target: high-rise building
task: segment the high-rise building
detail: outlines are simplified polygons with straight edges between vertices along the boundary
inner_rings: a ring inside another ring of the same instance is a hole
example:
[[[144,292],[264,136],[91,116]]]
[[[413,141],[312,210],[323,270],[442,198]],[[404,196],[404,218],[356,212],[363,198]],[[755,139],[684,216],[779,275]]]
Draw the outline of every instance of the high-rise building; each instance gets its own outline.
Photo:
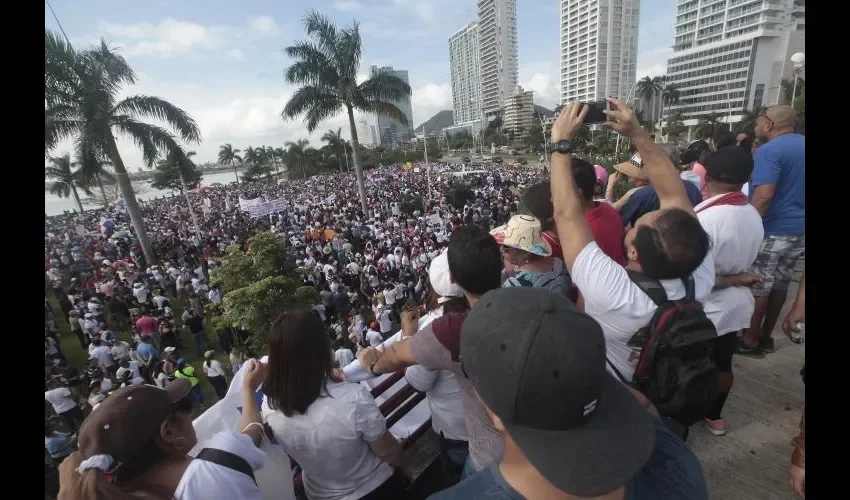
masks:
[[[502,112],[502,129],[506,131],[510,131],[517,139],[523,136],[529,129],[533,122],[533,113],[534,109],[533,98],[533,91],[524,91],[521,86],[517,86],[514,92],[510,95],[504,98]]]
[[[505,97],[513,92],[518,82],[518,61],[516,11],[516,0],[478,0],[478,36],[480,60],[481,102],[482,112],[488,120],[500,113],[500,107]]]
[[[636,73],[640,0],[561,0],[560,47],[561,51],[560,70],[561,103],[577,100],[584,102],[599,100],[611,96],[627,97],[636,81]]]
[[[355,125],[358,137],[359,143],[366,147],[373,147],[378,145],[374,131],[374,126],[371,122],[370,117],[362,116],[357,119]]]
[[[453,124],[458,125],[465,125],[480,120],[481,116],[481,93],[478,22],[471,22],[449,37],[449,55],[451,76],[453,111]]]
[[[405,114],[407,120],[407,124],[403,124],[398,120],[381,115],[377,115],[377,129],[380,139],[380,144],[386,146],[393,146],[409,140],[413,135],[413,120],[410,96],[405,96],[402,100],[392,102]],[[401,79],[405,82],[409,84],[408,70],[395,70],[392,66],[378,68],[377,66],[371,66],[371,72],[387,72]]]
[[[678,102],[669,106],[665,112],[676,110],[682,113],[686,126],[696,125],[700,117],[718,112],[726,122],[739,121],[742,110],[777,104],[781,98],[782,79],[794,81],[794,69],[789,57],[796,52],[805,52],[805,0],[678,0],[673,53],[668,61],[667,72],[668,83],[676,84],[679,94]]]

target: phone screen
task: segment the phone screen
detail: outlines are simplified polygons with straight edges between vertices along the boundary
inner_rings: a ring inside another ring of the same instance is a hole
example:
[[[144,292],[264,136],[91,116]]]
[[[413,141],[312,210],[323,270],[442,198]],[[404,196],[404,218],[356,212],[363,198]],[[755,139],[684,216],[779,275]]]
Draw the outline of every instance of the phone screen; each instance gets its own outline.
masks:
[[[595,124],[607,121],[607,117],[602,111],[607,108],[607,100],[600,100],[587,103],[585,105],[589,108],[584,120],[584,124]]]

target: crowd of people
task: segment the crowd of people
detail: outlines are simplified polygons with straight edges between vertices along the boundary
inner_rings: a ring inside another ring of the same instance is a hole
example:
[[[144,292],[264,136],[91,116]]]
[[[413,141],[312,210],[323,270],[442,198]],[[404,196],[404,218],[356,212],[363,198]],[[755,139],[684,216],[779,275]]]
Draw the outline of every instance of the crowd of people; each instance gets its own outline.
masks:
[[[353,175],[339,174],[281,183],[212,188],[191,195],[204,208],[196,228],[188,207],[167,199],[145,203],[143,215],[161,265],[147,266],[125,213],[120,208],[46,218],[46,272],[59,306],[90,362],[83,374],[68,365],[56,339],[58,312],[45,302],[46,401],[74,435],[56,433],[54,421],[46,419],[46,450],[55,459],[71,454],[60,466],[61,499],[108,498],[144,493],[170,498],[261,498],[253,474],[264,462],[256,449],[264,433],[273,436],[302,470],[304,494],[309,499],[393,499],[406,497],[405,454],[368,389],[349,380],[404,370],[409,384],[427,395],[447,487],[432,498],[708,498],[700,463],[687,445],[688,429],[699,422],[719,437],[728,431],[721,412],[733,385],[732,355],[762,357],[773,349],[770,339],[805,242],[805,138],[794,133],[794,113],[787,105],[769,108],[757,121],[754,136],[725,134],[692,143],[683,151],[652,141],[625,103],[611,98],[607,126],[631,141],[635,155],[609,171],[571,154],[569,146],[586,113],[578,103],[568,104],[553,125],[550,173],[531,168],[493,165],[483,175],[448,166],[377,169],[367,175],[368,213],[362,212]],[[316,286],[320,299],[311,309],[284,311],[265,335],[268,364],[258,362],[240,345],[249,331],[217,332],[221,351],[230,355],[230,367],[214,358],[204,318],[205,305],[223,300],[210,279],[232,245],[243,246],[254,233],[271,230],[286,241],[306,285]],[[185,455],[197,442],[188,416],[202,404],[201,378],[181,353],[189,350],[204,356],[204,377],[222,399],[229,375],[248,370],[240,428],[213,436],[195,458]],[[284,199],[284,211],[255,218],[240,208],[240,199]],[[804,420],[789,473],[795,491],[805,493]],[[782,330],[798,342],[805,309],[805,280]],[[183,345],[173,309],[182,309],[181,323],[194,345]],[[614,200],[614,186],[624,177],[634,188]],[[252,394],[261,383],[266,398],[259,405]],[[468,186],[471,196],[459,200],[460,185]]]

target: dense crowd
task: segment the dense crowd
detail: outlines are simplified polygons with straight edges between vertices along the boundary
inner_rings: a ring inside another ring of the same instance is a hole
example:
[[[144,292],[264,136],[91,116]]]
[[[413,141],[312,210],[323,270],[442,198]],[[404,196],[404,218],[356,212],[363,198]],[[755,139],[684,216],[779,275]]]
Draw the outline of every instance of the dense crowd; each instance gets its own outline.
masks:
[[[187,206],[172,198],[145,203],[143,213],[160,265],[147,267],[122,207],[46,218],[45,266],[50,287],[90,363],[83,374],[67,364],[56,339],[56,311],[45,301],[45,399],[74,435],[57,434],[53,421],[46,420],[46,449],[57,462],[78,448],[60,466],[63,498],[110,498],[133,492],[172,498],[261,498],[252,471],[262,467],[262,435],[273,435],[302,470],[303,495],[312,499],[405,498],[404,452],[367,388],[353,381],[404,369],[408,384],[427,395],[447,487],[433,498],[708,498],[700,463],[686,444],[689,427],[700,422],[718,436],[727,431],[721,414],[732,385],[732,354],[761,357],[773,349],[770,337],[805,242],[804,138],[793,133],[793,113],[787,105],[769,108],[756,124],[755,137],[720,134],[709,141],[695,141],[682,151],[652,142],[626,104],[613,99],[607,126],[632,141],[634,156],[609,170],[569,154],[569,144],[585,117],[579,105],[567,105],[552,129],[551,178],[534,168],[493,165],[478,174],[450,165],[382,168],[367,174],[368,214],[361,211],[353,175],[339,174],[281,183],[210,188],[194,194],[200,227],[195,227]],[[205,303],[221,303],[221,291],[210,287],[210,272],[226,260],[226,250],[267,229],[286,240],[306,285],[316,286],[321,300],[310,309],[284,311],[266,334],[268,363],[259,363],[241,345],[246,331],[218,331],[219,347],[230,356],[230,368],[215,359],[204,318]],[[198,443],[188,416],[202,404],[201,378],[181,353],[192,349],[204,359],[205,378],[223,398],[229,373],[244,372],[240,428],[212,436],[194,459],[185,454]],[[285,210],[256,218],[240,208],[240,199],[284,200]],[[799,342],[798,323],[804,321],[805,280],[782,330]],[[804,428],[802,424],[790,473],[796,491],[804,492]],[[178,312],[194,346],[182,346],[174,317]],[[614,186],[625,176],[633,188],[615,201]],[[260,384],[266,397],[259,405],[252,395]]]

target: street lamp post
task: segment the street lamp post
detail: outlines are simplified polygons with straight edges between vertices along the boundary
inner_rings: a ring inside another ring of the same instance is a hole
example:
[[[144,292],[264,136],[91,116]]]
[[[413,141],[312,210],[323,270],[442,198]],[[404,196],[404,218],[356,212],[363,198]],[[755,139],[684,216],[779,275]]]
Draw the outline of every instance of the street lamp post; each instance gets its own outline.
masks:
[[[801,71],[805,68],[805,54],[801,52],[797,52],[791,56],[791,61],[794,65],[794,80],[792,93],[791,100],[791,106],[793,107],[796,96],[796,91],[799,75]]]

